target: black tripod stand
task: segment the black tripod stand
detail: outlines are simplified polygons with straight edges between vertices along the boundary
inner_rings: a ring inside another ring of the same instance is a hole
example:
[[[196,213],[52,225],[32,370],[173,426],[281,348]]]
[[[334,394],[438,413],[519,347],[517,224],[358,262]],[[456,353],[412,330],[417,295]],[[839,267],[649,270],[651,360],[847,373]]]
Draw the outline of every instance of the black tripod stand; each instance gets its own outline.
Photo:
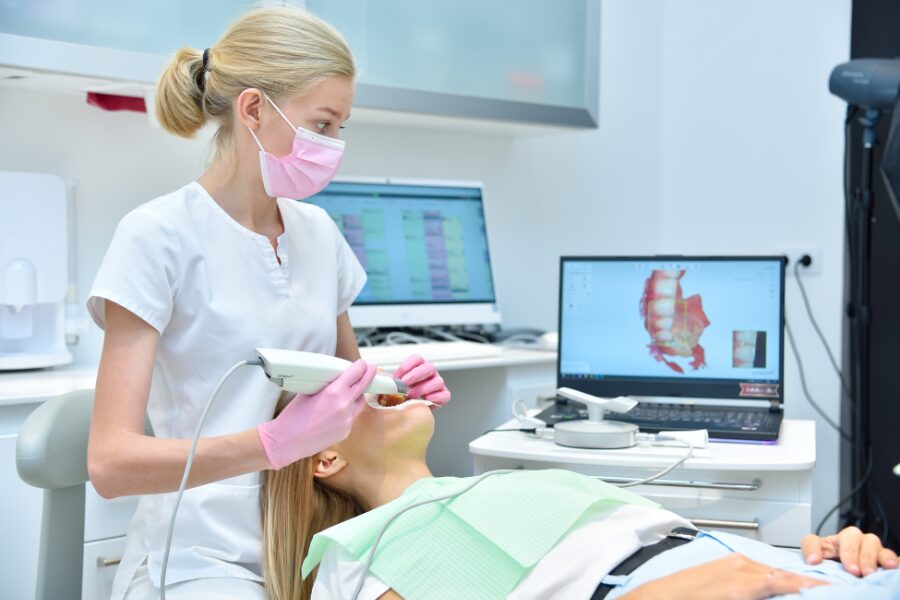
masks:
[[[844,524],[862,526],[868,521],[868,496],[865,484],[870,472],[869,465],[870,452],[868,422],[869,390],[869,343],[871,316],[869,303],[871,266],[870,247],[872,212],[872,188],[873,156],[876,143],[876,127],[881,111],[869,109],[858,119],[863,127],[863,147],[860,184],[847,199],[850,300],[847,307],[847,315],[849,322],[849,360],[851,388],[851,408],[850,413],[852,437],[850,452],[850,488],[858,491],[853,496],[847,511],[842,514]]]

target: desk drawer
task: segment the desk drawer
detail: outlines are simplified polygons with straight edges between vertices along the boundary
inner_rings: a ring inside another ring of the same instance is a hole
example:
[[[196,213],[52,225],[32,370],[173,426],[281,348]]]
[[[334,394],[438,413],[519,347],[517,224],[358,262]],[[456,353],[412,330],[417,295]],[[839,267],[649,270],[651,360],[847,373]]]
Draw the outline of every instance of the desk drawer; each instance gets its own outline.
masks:
[[[810,471],[781,471],[759,472],[676,469],[662,478],[668,485],[645,484],[628,489],[660,504],[665,508],[687,518],[731,522],[729,527],[724,524],[700,524],[701,528],[728,531],[779,546],[798,547],[803,536],[811,531]],[[533,469],[562,468],[601,478],[637,479],[646,477],[660,470],[529,461],[475,455],[476,473],[497,469]]]
[[[128,526],[137,508],[138,496],[126,496],[108,500],[99,496],[89,481],[86,486],[85,499],[85,533],[84,538],[86,542],[111,538],[127,534]]]
[[[712,498],[699,495],[693,498],[650,491],[642,486],[633,490],[649,499],[659,503],[662,507],[691,520],[713,521],[709,523],[697,523],[698,527],[709,530],[721,530],[766,542],[773,545],[799,548],[802,538],[811,531],[811,505],[807,503],[784,502],[753,500],[742,500],[731,498]],[[757,524],[755,530],[752,524]]]
[[[126,538],[122,536],[116,538],[91,542],[84,545],[82,593],[82,600],[107,600],[111,595],[113,579],[126,546]]]

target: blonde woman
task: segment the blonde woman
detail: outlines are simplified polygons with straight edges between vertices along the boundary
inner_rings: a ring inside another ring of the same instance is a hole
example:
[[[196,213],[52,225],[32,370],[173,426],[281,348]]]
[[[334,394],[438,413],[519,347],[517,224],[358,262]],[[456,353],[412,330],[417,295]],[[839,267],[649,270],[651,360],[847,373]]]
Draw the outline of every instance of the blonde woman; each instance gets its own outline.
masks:
[[[238,371],[227,383],[209,414],[177,520],[167,575],[168,598],[265,598],[260,554],[259,471],[283,468],[344,438],[363,405],[362,392],[374,375],[374,368],[361,361],[346,311],[366,281],[364,271],[327,213],[297,201],[319,192],[334,175],[344,150],[338,132],[350,113],[354,92],[355,65],[346,43],[330,26],[298,8],[260,9],[240,17],[213,47],[205,50],[182,49],[164,71],[157,87],[156,114],[165,130],[189,138],[208,121],[217,125],[214,160],[198,179],[129,213],[119,224],[88,299],[88,310],[105,335],[97,382],[88,458],[91,481],[103,497],[141,494],[113,589],[113,599],[158,598],[165,531],[200,411],[216,382],[233,363],[253,357],[254,347],[277,347],[331,354],[357,361],[340,377],[315,396],[297,396],[272,420],[279,392],[257,368]],[[450,395],[432,365],[412,356],[397,373],[415,394],[443,405]],[[148,414],[155,436],[144,435],[144,414]]]
[[[356,418],[350,435],[339,443],[279,471],[266,473],[262,501],[266,582],[271,600],[351,600],[360,584],[359,600],[436,600],[465,598],[471,600],[612,600],[699,600],[717,598],[752,600],[803,591],[805,598],[886,600],[900,597],[900,572],[896,571],[897,555],[881,546],[879,539],[851,527],[825,539],[810,534],[802,542],[804,557],[738,536],[717,532],[696,532],[686,520],[631,492],[567,471],[521,471],[492,475],[473,485],[477,478],[432,477],[424,458],[435,425],[431,412],[419,405],[395,413],[366,407]],[[454,499],[417,505],[420,501],[452,494]],[[406,506],[411,509],[391,521]],[[374,559],[366,566],[374,546]],[[843,565],[825,559],[839,558]]]

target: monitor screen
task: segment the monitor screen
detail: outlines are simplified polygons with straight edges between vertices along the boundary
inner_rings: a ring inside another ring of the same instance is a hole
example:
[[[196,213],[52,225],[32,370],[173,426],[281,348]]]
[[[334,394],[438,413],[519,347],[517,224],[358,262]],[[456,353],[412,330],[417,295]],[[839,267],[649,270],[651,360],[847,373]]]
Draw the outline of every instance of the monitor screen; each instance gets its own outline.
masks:
[[[645,257],[639,258],[565,257],[561,259],[559,384],[602,396],[624,395],[715,398],[782,399],[784,296],[784,257]]]
[[[456,183],[402,182],[384,180],[380,181],[335,181],[309,201],[323,208],[334,220],[367,273],[367,283],[355,301],[350,317],[356,325],[389,325],[482,323],[498,321],[482,198],[482,187],[476,183]],[[456,310],[446,310],[449,305],[459,306]]]

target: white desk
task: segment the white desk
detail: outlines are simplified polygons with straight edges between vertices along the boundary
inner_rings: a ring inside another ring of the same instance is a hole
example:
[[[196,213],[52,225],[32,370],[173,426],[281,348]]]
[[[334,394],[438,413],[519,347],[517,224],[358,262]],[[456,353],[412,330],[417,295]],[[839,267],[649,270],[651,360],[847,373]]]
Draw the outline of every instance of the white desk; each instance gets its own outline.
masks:
[[[659,503],[664,507],[693,520],[701,527],[731,531],[780,546],[798,547],[803,536],[811,531],[812,470],[815,463],[815,425],[814,421],[784,420],[778,444],[711,443],[706,452],[702,452],[657,482],[632,488],[636,492]],[[686,450],[674,447],[637,447],[621,450],[587,450],[558,446],[553,441],[518,432],[492,432],[481,436],[470,443],[468,448],[474,457],[476,474],[495,469],[519,468],[524,469],[563,468],[603,478],[614,478],[618,481],[645,477],[676,461]],[[514,420],[501,424],[498,429],[519,427],[518,423]]]

